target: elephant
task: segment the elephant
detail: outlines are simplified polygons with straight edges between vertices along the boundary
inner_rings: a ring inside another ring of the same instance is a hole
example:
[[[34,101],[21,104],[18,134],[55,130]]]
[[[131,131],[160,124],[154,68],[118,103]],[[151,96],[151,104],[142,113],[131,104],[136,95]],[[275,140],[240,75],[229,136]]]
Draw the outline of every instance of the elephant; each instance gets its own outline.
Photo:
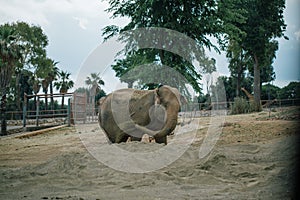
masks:
[[[130,88],[117,90],[104,97],[99,101],[100,107],[98,117],[100,126],[104,131],[108,139],[111,143],[117,143],[126,142],[129,137],[131,137],[131,141],[140,141],[143,135],[147,134],[155,139],[156,143],[162,143],[167,144],[167,135],[170,135],[177,125],[178,113],[180,111],[181,101],[182,97],[177,89],[167,85],[163,85],[156,89],[152,90],[138,90]]]

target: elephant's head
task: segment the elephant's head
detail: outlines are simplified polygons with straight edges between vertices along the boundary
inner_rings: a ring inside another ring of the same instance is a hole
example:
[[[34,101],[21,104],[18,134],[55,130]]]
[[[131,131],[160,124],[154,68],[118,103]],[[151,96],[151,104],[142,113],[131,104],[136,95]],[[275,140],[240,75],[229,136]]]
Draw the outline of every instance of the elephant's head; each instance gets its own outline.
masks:
[[[161,121],[163,121],[163,125],[157,130],[148,128],[148,126],[141,126],[137,124],[135,125],[137,129],[138,129],[144,133],[148,134],[154,137],[157,143],[163,143],[167,144],[166,138],[175,128],[177,124],[178,114],[180,107],[181,96],[178,90],[175,88],[168,86],[164,85],[166,86],[162,86],[155,90],[156,94],[156,99],[157,99],[155,108],[153,109],[159,109],[155,111],[157,112],[149,111],[159,116],[155,116],[155,118]],[[151,118],[151,114],[150,112],[150,116]]]

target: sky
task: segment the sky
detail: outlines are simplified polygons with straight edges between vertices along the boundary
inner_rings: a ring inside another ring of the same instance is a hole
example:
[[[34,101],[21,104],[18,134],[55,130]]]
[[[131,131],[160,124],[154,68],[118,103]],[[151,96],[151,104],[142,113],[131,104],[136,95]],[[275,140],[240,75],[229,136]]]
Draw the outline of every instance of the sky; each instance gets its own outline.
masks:
[[[101,54],[97,68],[98,72],[105,72],[106,76],[104,81],[110,83],[115,83],[116,81],[109,67],[115,57],[109,54],[115,51],[113,42],[107,44],[103,44],[102,30],[105,26],[114,24],[122,26],[128,23],[128,19],[111,19],[111,14],[104,11],[109,6],[106,0],[0,0],[0,24],[9,22],[24,21],[30,24],[39,25],[43,29],[49,40],[47,51],[49,57],[59,62],[58,66],[62,69],[71,72],[73,81],[78,82],[79,77],[86,77],[89,72],[85,68],[90,61],[89,60],[94,52],[98,51],[97,55]],[[286,0],[286,8],[284,14],[287,30],[285,33],[289,40],[279,39],[279,46],[273,66],[276,74],[276,79],[273,83],[281,88],[286,85],[291,81],[300,81],[300,25],[299,21],[300,17],[300,0]],[[208,55],[215,58],[218,72],[223,75],[229,75],[227,60],[223,54],[219,55],[215,52],[208,52]]]

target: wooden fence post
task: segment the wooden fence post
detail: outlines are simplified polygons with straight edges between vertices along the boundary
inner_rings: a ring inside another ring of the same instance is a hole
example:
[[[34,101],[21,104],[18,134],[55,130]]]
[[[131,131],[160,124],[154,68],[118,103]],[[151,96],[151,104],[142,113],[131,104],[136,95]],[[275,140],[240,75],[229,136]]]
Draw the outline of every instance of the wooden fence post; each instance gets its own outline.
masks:
[[[38,96],[36,104],[36,126],[39,126],[39,110],[40,110],[39,106],[40,102],[40,98]]]
[[[72,126],[71,125],[71,98],[69,98],[68,101],[68,107],[67,111],[68,119],[68,127]]]
[[[25,133],[26,129],[26,122],[27,108],[27,95],[28,94],[24,93],[24,97],[23,112],[23,130]]]

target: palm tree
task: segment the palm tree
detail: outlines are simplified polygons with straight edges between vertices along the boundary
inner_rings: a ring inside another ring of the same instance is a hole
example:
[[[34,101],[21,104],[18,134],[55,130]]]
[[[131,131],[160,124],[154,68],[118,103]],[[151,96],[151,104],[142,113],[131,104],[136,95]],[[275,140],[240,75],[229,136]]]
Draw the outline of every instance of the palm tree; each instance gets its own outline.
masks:
[[[49,80],[48,82],[47,77],[43,79],[42,82],[42,87],[43,91],[45,94],[45,110],[47,110],[48,106],[48,97],[47,96],[48,92]]]
[[[91,75],[87,77],[86,81],[84,82],[89,86],[90,94],[89,93],[90,97],[91,98],[95,97],[95,95],[101,91],[101,85],[104,85],[104,81],[101,79],[100,74],[101,73],[91,73]],[[91,101],[93,103],[94,103],[92,98]]]
[[[48,89],[50,85],[50,94],[53,94],[53,86],[52,84],[57,75],[57,70],[55,66],[58,63],[56,62],[55,62],[51,59],[44,56],[40,56],[36,61],[36,73],[38,77],[42,79],[42,87],[43,91],[45,94],[45,106],[47,111],[48,105],[48,98],[47,93],[48,95]],[[53,98],[51,98],[51,108],[53,104]]]
[[[54,83],[55,86],[57,90],[59,90],[62,95],[62,102],[61,106],[62,110],[64,106],[64,93],[65,95],[68,91],[70,89],[74,86],[74,82],[71,80],[69,80],[69,78],[71,74],[69,72],[65,71],[60,71],[59,74],[60,79],[59,81]]]
[[[37,77],[35,73],[34,73],[30,80],[30,82],[32,86],[33,91],[35,95],[34,98],[34,107],[36,110],[36,96],[40,90],[41,86],[40,81]]]
[[[48,73],[48,78],[50,90],[51,98],[51,110],[55,109],[54,108],[53,90],[53,81],[57,80],[57,78],[59,75],[59,68],[55,66],[59,63],[52,60],[51,61],[51,65],[50,65],[51,67],[49,72]]]
[[[22,46],[18,44],[18,40],[13,29],[6,24],[0,26],[0,86],[1,104],[0,108],[1,114],[0,112],[1,122],[1,132],[2,136],[7,134],[6,118],[6,99],[7,89],[11,81],[11,79],[17,65],[22,57],[21,51],[23,50]]]

